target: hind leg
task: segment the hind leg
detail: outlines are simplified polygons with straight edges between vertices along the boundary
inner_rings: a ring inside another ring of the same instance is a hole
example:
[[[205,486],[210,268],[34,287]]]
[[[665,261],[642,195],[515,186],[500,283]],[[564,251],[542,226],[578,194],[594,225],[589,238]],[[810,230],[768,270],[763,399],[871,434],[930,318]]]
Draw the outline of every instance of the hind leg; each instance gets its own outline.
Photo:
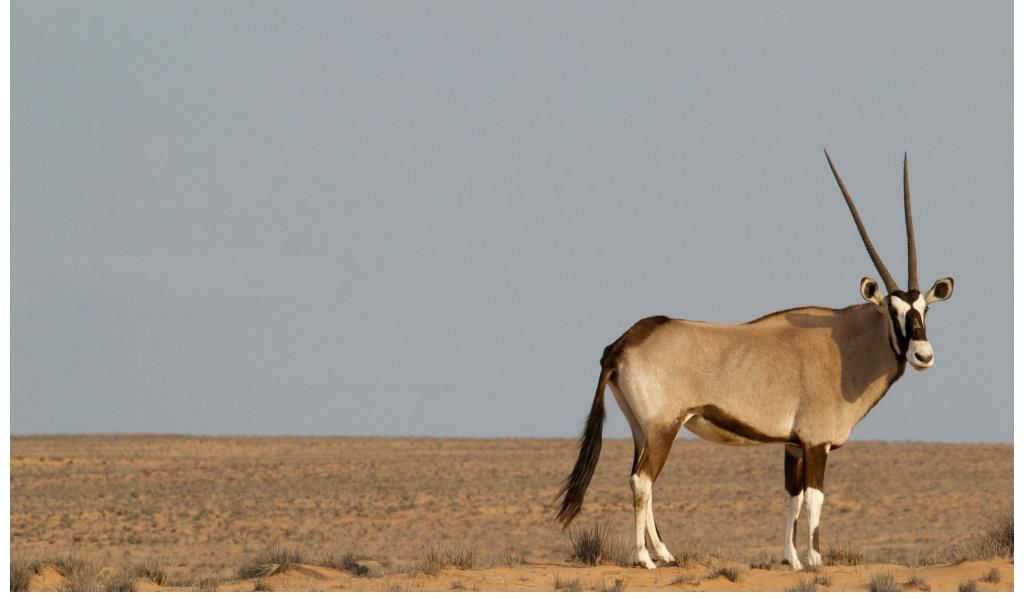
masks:
[[[610,386],[617,401],[630,426],[634,441],[634,457],[629,482],[633,497],[635,525],[635,538],[634,563],[649,569],[656,568],[647,549],[645,534],[647,523],[647,508],[651,493],[652,484],[649,478],[639,473],[638,468],[641,463],[645,461],[647,443],[645,435],[621,390],[614,384]]]
[[[675,423],[667,427],[657,428],[651,432],[647,440],[647,450],[643,464],[637,467],[640,476],[646,476],[650,481],[651,490],[660,474],[679,429],[680,425]],[[656,560],[674,564],[675,560],[661,539],[653,516],[653,490],[647,496],[647,501],[645,517],[647,535]]]

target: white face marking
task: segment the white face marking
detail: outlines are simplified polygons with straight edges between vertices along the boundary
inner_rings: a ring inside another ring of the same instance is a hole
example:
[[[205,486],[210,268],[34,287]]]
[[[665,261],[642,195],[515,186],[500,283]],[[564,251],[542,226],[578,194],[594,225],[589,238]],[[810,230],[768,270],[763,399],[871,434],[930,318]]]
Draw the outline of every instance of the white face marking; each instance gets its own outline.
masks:
[[[890,304],[897,310],[897,318],[900,328],[901,335],[906,336],[905,322],[906,316],[911,307],[907,302],[896,296],[890,296]]]

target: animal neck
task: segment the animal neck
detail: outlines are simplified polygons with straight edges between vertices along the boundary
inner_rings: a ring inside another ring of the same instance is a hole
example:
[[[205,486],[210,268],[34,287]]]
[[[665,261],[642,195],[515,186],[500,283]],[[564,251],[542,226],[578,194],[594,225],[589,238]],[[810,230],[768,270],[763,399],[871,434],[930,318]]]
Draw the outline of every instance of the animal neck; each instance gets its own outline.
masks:
[[[844,370],[848,367],[849,371],[843,373],[844,384],[859,391],[856,403],[863,407],[864,412],[861,418],[885,395],[891,385],[903,375],[907,360],[892,347],[890,324],[885,313],[872,304],[862,304],[842,310],[845,330],[840,335],[848,345],[842,352],[855,357],[849,365],[844,364]]]

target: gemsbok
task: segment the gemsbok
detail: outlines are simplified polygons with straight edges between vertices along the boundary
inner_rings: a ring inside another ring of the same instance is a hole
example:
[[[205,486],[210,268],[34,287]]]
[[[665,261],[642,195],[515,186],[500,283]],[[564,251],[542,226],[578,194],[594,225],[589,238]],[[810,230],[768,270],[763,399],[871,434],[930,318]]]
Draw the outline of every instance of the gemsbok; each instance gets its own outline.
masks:
[[[712,442],[734,445],[784,443],[784,483],[787,490],[784,559],[794,570],[803,569],[796,550],[796,522],[806,502],[809,532],[808,565],[820,565],[819,519],[824,499],[823,484],[828,453],[846,443],[853,429],[903,374],[907,362],[921,372],[934,364],[934,351],[926,336],[925,321],[929,304],[952,296],[953,278],[941,278],[925,293],[919,289],[906,155],[903,161],[904,206],[908,261],[908,288],[901,291],[872,244],[853,201],[826,150],[825,155],[869,255],[886,289],[884,296],[875,280],[865,276],[860,282],[860,296],[867,302],[839,309],[811,306],[778,311],[744,324],[716,324],[657,316],[642,319],[604,350],[595,397],[580,440],[579,454],[571,474],[562,482],[557,518],[566,528],[579,512],[601,451],[605,388],[610,388],[633,432],[634,456],[630,479],[635,511],[636,564],[655,569],[647,544],[659,562],[675,562],[657,530],[652,508],[652,490],[681,426]]]

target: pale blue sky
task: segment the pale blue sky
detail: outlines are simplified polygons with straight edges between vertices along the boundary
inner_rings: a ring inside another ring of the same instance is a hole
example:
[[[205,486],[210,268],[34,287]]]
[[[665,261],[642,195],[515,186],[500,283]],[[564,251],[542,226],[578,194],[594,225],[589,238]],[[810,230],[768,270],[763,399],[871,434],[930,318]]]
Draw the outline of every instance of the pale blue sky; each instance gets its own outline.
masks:
[[[1011,7],[1009,2],[775,2],[626,3],[48,2],[33,0],[12,5],[12,432],[153,432],[364,435],[576,436],[589,408],[602,349],[640,317],[654,314],[735,323],[798,304],[842,306],[857,302],[860,277],[875,275],[820,151],[828,146],[890,271],[905,280],[900,162],[909,150],[922,284],[947,275],[957,278],[954,298],[932,308],[928,324],[937,364],[927,373],[908,372],[854,433],[854,439],[1011,440]],[[625,419],[613,409],[605,434],[626,436]]]

